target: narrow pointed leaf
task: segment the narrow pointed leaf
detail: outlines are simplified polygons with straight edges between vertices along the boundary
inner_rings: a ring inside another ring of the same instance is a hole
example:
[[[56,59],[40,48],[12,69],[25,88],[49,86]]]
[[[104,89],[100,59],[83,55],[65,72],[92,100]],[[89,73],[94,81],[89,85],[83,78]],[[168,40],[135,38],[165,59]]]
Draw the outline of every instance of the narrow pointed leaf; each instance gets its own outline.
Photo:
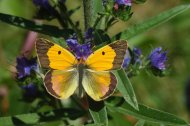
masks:
[[[119,90],[126,102],[130,104],[134,109],[138,110],[138,104],[133,88],[130,81],[127,76],[124,70],[122,69],[121,69],[116,72],[115,73],[116,77],[117,75],[118,82],[117,89]]]
[[[92,117],[92,120],[93,118],[95,124],[104,124],[104,126],[107,126],[108,124],[108,120],[106,106],[105,106],[103,101],[101,101],[97,102],[93,100],[89,97],[88,96],[89,107],[89,111]]]
[[[122,32],[121,39],[129,39],[146,31],[152,28],[169,20],[185,11],[189,9],[190,7],[189,3],[188,5],[182,5],[178,6],[166,11],[159,14],[141,23],[135,25],[131,27],[130,27],[124,31]]]
[[[107,100],[110,102],[106,102],[106,105],[109,110],[113,112],[119,112],[124,114],[128,114],[137,118],[140,119],[147,121],[169,125],[176,125],[183,126],[187,126],[187,122],[186,122],[178,117],[169,113],[165,112],[155,109],[139,104],[139,111],[138,111],[132,107],[131,106],[131,105],[126,102],[123,102],[124,99],[120,97],[113,97]]]
[[[101,124],[99,123],[106,125],[107,126],[108,124],[107,117],[107,113],[105,105],[101,110],[97,111],[97,112],[90,109],[89,110],[90,113],[96,125],[97,124]]]
[[[104,126],[104,124],[97,123],[95,124],[87,124],[83,126]]]
[[[140,120],[134,125],[137,126],[144,126],[145,122],[144,120]]]
[[[0,21],[1,21],[8,24],[16,26],[22,28],[33,31],[48,35],[56,37],[62,37],[67,38],[71,35],[73,34],[73,30],[69,29],[59,29],[58,27],[49,25],[41,24],[36,23],[36,22],[28,20],[24,18],[10,15],[6,14],[0,13]]]

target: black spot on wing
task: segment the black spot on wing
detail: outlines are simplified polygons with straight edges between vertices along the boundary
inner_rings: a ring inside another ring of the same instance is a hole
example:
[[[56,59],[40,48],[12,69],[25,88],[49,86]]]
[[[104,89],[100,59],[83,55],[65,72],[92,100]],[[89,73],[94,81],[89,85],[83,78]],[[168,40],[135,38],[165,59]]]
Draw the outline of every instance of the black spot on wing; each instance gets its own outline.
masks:
[[[105,53],[106,52],[102,51],[102,55],[105,55]]]
[[[58,51],[58,55],[62,54],[61,53],[61,51]]]

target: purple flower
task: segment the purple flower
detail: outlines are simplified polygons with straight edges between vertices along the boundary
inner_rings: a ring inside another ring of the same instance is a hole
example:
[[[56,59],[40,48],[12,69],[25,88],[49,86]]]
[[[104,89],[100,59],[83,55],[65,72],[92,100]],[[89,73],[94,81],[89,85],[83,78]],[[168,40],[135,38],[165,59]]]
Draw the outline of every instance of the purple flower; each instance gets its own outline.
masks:
[[[89,28],[85,33],[85,39],[92,39],[94,37],[93,32],[94,31],[93,28]]]
[[[38,69],[37,61],[37,57],[29,59],[25,58],[27,57],[21,56],[23,57],[17,57],[16,62],[17,60],[16,70],[17,68],[17,75],[18,79],[21,79],[25,77],[30,75],[32,70],[37,71]]]
[[[79,45],[76,49],[75,52],[75,56],[76,54],[77,59],[84,58],[82,59],[86,60],[88,56],[92,53],[91,46],[91,44],[90,43],[86,43],[86,44]]]
[[[72,51],[76,50],[76,49],[79,45],[77,39],[73,38],[68,39],[66,40],[68,47],[69,45],[70,50],[72,50]]]
[[[150,63],[151,67],[155,68],[159,70],[161,70],[161,71],[166,69],[166,64],[165,64],[167,60],[167,52],[166,51],[162,51],[162,49],[160,46],[159,48],[155,48],[148,57],[148,60],[150,60]]]
[[[37,6],[39,6],[47,9],[51,7],[48,0],[33,0],[33,3]]]
[[[126,57],[125,55],[124,61],[122,66],[123,68],[127,68],[131,62],[132,65],[137,64],[141,65],[142,63],[141,59],[140,58],[142,54],[142,51],[138,48],[133,48],[133,49],[129,54],[129,51],[126,52]]]
[[[31,83],[30,83],[27,85],[21,86],[22,92],[23,90],[22,99],[23,101],[31,103],[33,101],[39,96],[39,92],[37,86],[35,84]]]
[[[89,28],[85,33],[85,43],[89,43],[90,42],[91,43],[93,41],[94,37],[94,33],[92,32],[94,32],[93,28]]]
[[[127,68],[129,65],[131,61],[131,57],[129,51],[127,49],[125,56],[122,66],[123,68]]]
[[[137,64],[142,64],[142,62],[140,58],[142,54],[142,53],[141,49],[137,48],[133,48],[133,57],[132,64],[134,64],[139,63]]]
[[[119,5],[131,6],[132,4],[131,0],[115,0],[115,4],[116,3]]]
[[[32,83],[30,83],[30,84],[22,86],[21,87],[24,91],[24,97],[28,98],[32,98],[36,96],[37,94],[37,89],[36,85],[35,85]]]
[[[127,68],[129,66],[131,59],[130,57],[126,57],[124,60],[124,61],[122,65],[123,68]]]
[[[68,39],[66,40],[68,47],[69,45],[69,49],[73,51],[77,59],[81,59],[81,58],[85,60],[86,60],[88,56],[92,53],[91,46],[91,44],[89,43],[81,44],[83,45],[78,44],[78,41],[75,39]]]

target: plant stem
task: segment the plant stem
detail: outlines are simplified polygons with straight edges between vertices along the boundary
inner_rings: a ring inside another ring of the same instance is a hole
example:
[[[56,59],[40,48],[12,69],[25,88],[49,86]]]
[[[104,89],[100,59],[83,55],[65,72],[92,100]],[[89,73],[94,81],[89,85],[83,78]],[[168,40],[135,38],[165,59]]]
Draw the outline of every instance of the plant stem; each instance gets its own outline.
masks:
[[[66,14],[67,19],[69,23],[76,33],[77,33],[79,37],[81,42],[83,42],[83,34],[82,36],[81,32],[74,23],[73,23],[68,14]]]
[[[85,31],[87,31],[87,29],[91,27],[93,23],[93,4],[94,0],[83,0],[84,13],[84,17]]]
[[[62,21],[66,20],[73,29],[78,36],[79,38],[79,42],[83,43],[81,42],[83,42],[83,37],[81,32],[73,22],[70,17],[70,15],[68,15],[67,11],[66,13],[67,9],[66,6],[61,4],[59,4],[59,8],[61,12],[61,16],[60,16]]]

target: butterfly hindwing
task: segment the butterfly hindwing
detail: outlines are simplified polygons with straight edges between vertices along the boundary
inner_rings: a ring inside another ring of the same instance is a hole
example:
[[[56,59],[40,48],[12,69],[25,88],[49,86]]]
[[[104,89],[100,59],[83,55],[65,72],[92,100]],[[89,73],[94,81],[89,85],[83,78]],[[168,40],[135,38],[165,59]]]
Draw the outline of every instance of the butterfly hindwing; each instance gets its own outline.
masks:
[[[108,97],[113,93],[115,89],[117,84],[117,80],[115,76],[112,72],[108,71],[95,71],[87,69],[85,70],[84,71],[84,75],[82,83],[84,89],[89,96],[96,101],[99,101],[104,99]]]
[[[72,95],[78,86],[78,73],[76,69],[72,69],[72,70],[65,71],[61,70],[50,70],[45,76],[44,80],[44,84],[48,92],[53,96],[60,99],[66,99]]]
[[[39,59],[41,66],[45,68],[48,68],[60,70],[67,70],[72,68],[76,63],[76,59],[74,55],[70,52],[62,47],[49,41],[45,39],[37,39],[36,44],[36,49],[37,55]]]
[[[86,65],[89,67],[87,68],[98,71],[113,70],[121,68],[122,62],[123,64],[124,57],[126,53],[127,47],[128,49],[127,41],[123,40],[119,40],[117,41],[112,43],[101,48],[97,50],[88,57],[86,61]]]

